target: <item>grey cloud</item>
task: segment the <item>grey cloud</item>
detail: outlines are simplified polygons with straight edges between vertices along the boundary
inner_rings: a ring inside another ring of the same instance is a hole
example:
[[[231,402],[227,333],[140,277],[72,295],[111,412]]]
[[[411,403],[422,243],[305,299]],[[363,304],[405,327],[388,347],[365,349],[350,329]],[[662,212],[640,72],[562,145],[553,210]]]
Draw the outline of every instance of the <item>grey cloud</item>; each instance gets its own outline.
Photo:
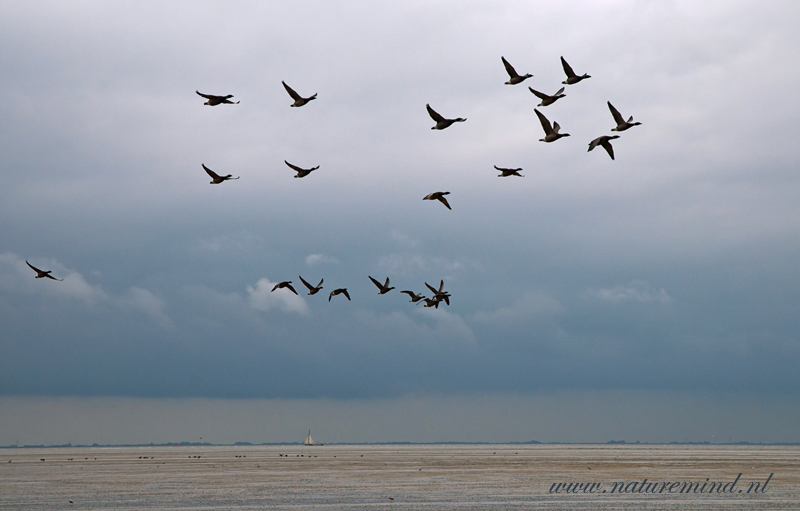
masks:
[[[26,264],[24,259],[13,253],[0,254],[0,290],[4,293],[22,292],[28,294],[37,294],[63,300],[76,301],[91,309],[109,305],[131,310],[150,316],[166,327],[172,324],[166,313],[164,301],[148,290],[133,286],[119,296],[111,295],[98,286],[89,284],[81,274],[68,269],[56,260],[37,259],[37,264],[52,270],[54,275],[63,278],[63,282],[33,279],[34,274]]]
[[[142,312],[152,317],[161,323],[164,327],[172,327],[174,325],[165,312],[165,302],[160,298],[148,290],[136,287],[132,287],[118,299],[122,304],[131,308]]]
[[[493,311],[479,311],[475,313],[474,318],[476,321],[489,323],[496,322],[533,320],[537,318],[555,316],[564,313],[566,310],[562,304],[557,300],[543,293],[535,292],[528,292],[521,297],[515,300],[510,306],[497,308]]]
[[[422,255],[406,255],[393,253],[381,257],[378,263],[378,267],[393,274],[406,275],[416,274],[422,272],[432,272],[440,274],[450,276],[465,269],[465,265],[458,261],[452,261],[447,258],[441,257],[434,257]]]
[[[248,299],[252,307],[264,311],[268,311],[274,308],[289,312],[293,312],[301,314],[307,314],[309,309],[303,298],[287,289],[279,289],[272,291],[276,283],[271,282],[266,278],[262,278],[257,281],[255,287],[247,286]],[[302,283],[294,289],[302,289]]]
[[[305,259],[305,263],[309,266],[313,266],[327,263],[336,264],[339,262],[336,258],[330,257],[324,254],[309,254]]]
[[[52,275],[64,281],[56,283],[47,279],[34,281],[35,273],[27,266],[24,259],[13,253],[0,254],[0,263],[2,270],[2,285],[8,291],[15,291],[27,293],[39,293],[49,296],[82,301],[88,305],[92,305],[98,301],[103,301],[109,298],[99,287],[88,284],[82,275],[67,268],[54,259],[33,259],[33,265],[45,270],[52,270]]]
[[[0,233],[0,394],[342,398],[570,389],[654,389],[691,392],[725,389],[792,394],[798,389],[800,275],[797,267],[800,176],[797,172],[798,78],[790,71],[800,9],[793,4],[579,3],[571,7],[510,1],[490,4],[402,3],[149,4],[7,5],[0,23],[1,87],[7,97],[0,122]],[[542,130],[531,111],[537,100],[523,87],[506,86],[500,55],[534,74],[530,86],[554,93],[563,79],[559,55],[593,76],[547,110],[572,136],[552,144],[538,143]],[[585,146],[612,127],[606,100],[643,123],[615,141],[616,161]],[[410,304],[400,288],[421,291],[443,278],[453,303],[436,311]],[[323,294],[299,297],[270,291],[271,277],[292,280],[298,275],[326,279]],[[442,132],[431,131],[425,103],[445,114],[469,119]],[[290,108],[281,80],[319,99],[300,109]],[[309,177],[295,180],[282,161],[295,158],[322,166]],[[240,105],[204,107],[195,91],[235,95]],[[35,281],[24,257],[66,278],[63,283]],[[453,211],[421,200],[433,190],[451,190]],[[242,179],[210,186],[200,163]],[[399,289],[380,297],[366,275],[379,273]],[[497,179],[494,165],[524,167],[525,179]],[[354,301],[327,301],[326,291],[348,286]]]
[[[590,289],[585,290],[581,295],[592,298],[614,303],[627,301],[648,302],[658,302],[664,304],[672,302],[671,298],[663,288],[653,289],[646,281],[632,281],[627,286],[617,285],[612,288]]]
[[[389,234],[390,238],[399,245],[405,248],[414,248],[418,247],[419,243],[416,239],[405,233],[395,229],[392,229]]]
[[[357,320],[372,329],[385,332],[389,338],[396,338],[396,342],[405,343],[404,339],[408,339],[414,345],[421,343],[432,345],[446,345],[455,349],[467,347],[474,350],[476,343],[476,338],[472,330],[459,315],[448,312],[444,307],[437,309],[415,307],[412,314],[401,312],[395,312],[387,314],[375,314],[361,309],[356,316]],[[415,316],[421,319],[415,321]]]

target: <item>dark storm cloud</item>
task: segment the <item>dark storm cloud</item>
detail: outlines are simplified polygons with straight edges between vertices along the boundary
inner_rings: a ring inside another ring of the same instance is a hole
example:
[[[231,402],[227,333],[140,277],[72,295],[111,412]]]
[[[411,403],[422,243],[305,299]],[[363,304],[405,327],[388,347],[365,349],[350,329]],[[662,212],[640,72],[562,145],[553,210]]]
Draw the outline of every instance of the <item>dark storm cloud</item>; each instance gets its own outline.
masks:
[[[797,74],[791,70],[797,13],[794,3],[762,10],[754,4],[619,4],[600,8],[586,3],[566,10],[547,5],[424,4],[379,8],[348,4],[81,4],[8,8],[0,24],[3,106],[0,154],[4,185],[0,193],[0,320],[0,394],[169,397],[370,398],[430,393],[529,392],[564,389],[714,390],[796,393],[800,288],[797,261],[800,179],[796,174]],[[527,85],[553,93],[564,78],[558,56],[592,75],[545,112],[573,136],[545,145]],[[614,141],[616,162],[601,151],[586,152],[588,142],[614,126],[605,101],[643,122]],[[419,292],[444,279],[453,305],[435,311],[409,303],[401,288]],[[506,86],[500,55],[535,76],[518,87]],[[469,119],[440,132],[431,131],[426,102],[446,116]],[[205,106],[195,92],[235,95],[238,105]],[[319,99],[294,109],[280,81]],[[200,163],[242,179],[212,186]],[[26,259],[66,279],[62,282],[34,280]],[[448,190],[452,211],[421,198],[435,190]],[[525,168],[525,178],[497,178],[493,165]],[[367,277],[390,278],[397,289],[382,297]],[[297,180],[283,160],[320,170]],[[317,296],[306,296],[298,276],[325,286]],[[283,279],[295,282],[299,297],[270,289]],[[336,287],[348,287],[354,301],[326,296]]]

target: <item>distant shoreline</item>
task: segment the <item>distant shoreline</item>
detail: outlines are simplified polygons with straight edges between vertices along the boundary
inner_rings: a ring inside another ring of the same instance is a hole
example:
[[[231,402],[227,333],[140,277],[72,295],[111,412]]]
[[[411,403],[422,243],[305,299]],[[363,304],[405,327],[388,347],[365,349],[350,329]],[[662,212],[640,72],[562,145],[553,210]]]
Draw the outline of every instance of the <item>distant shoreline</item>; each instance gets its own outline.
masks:
[[[412,445],[614,445],[618,446],[623,445],[637,446],[646,445],[662,446],[667,445],[679,445],[696,446],[700,445],[719,446],[799,446],[800,442],[786,442],[770,443],[742,441],[738,442],[716,443],[705,441],[694,442],[690,441],[682,442],[629,442],[612,440],[604,443],[584,442],[549,442],[531,441],[521,442],[517,441],[501,442],[358,442],[325,442],[329,446]],[[168,443],[128,444],[87,444],[25,445],[10,445],[0,446],[1,449],[62,448],[108,448],[131,447],[238,447],[261,446],[304,446],[303,442],[269,442],[261,443],[241,442],[216,444],[205,442],[166,442]]]

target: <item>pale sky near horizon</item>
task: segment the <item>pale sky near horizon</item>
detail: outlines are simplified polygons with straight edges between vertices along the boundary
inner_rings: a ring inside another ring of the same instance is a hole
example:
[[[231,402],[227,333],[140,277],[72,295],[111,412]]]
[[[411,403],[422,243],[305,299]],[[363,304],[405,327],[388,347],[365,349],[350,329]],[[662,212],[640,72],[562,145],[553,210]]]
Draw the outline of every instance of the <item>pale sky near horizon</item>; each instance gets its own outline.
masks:
[[[604,2],[234,2],[4,2],[0,28],[0,174],[0,409],[18,418],[0,425],[0,446],[38,433],[25,443],[60,443],[58,425],[29,427],[36,410],[58,412],[79,436],[90,416],[108,443],[134,442],[114,422],[148,408],[160,419],[140,430],[164,439],[186,422],[170,408],[221,414],[253,402],[262,415],[286,414],[272,435],[291,442],[292,432],[329,418],[330,441],[356,441],[345,416],[364,417],[363,441],[437,441],[459,421],[471,423],[459,440],[606,441],[605,432],[622,431],[643,441],[706,440],[725,423],[733,440],[800,442],[792,427],[800,399],[800,192],[799,5],[793,2],[619,2]],[[546,145],[534,109],[539,101],[527,88],[553,93],[562,86],[561,56],[591,79],[565,87],[566,97],[540,110],[571,136]],[[587,143],[614,127],[606,102],[642,123],[612,141],[616,160]],[[435,310],[412,304],[399,290],[424,292],[444,279],[452,304]],[[221,443],[259,434],[222,420],[209,425]],[[468,118],[442,131],[433,131],[426,102],[446,117]],[[617,396],[613,415],[583,406],[592,395]],[[205,106],[196,92],[233,95],[238,105]],[[501,56],[532,79],[509,86]],[[242,178],[212,186],[201,165]],[[281,80],[315,101],[294,109]],[[451,208],[421,198],[436,190],[448,191]],[[498,178],[494,167],[522,167],[525,177]],[[35,279],[25,260],[65,280]],[[284,161],[319,170],[297,180]],[[380,297],[368,275],[397,287]],[[289,279],[301,295],[269,290]],[[325,288],[308,297],[298,276]],[[336,287],[347,287],[353,300],[327,296]]]

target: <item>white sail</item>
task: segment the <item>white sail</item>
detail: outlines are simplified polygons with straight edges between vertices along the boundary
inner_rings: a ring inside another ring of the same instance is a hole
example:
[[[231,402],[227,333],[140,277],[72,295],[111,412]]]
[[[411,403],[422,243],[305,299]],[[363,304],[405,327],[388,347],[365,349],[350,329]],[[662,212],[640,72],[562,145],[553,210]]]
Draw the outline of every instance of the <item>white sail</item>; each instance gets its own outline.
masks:
[[[312,438],[310,434],[310,429],[304,443],[304,445],[313,446],[320,446],[324,444],[317,442]]]

